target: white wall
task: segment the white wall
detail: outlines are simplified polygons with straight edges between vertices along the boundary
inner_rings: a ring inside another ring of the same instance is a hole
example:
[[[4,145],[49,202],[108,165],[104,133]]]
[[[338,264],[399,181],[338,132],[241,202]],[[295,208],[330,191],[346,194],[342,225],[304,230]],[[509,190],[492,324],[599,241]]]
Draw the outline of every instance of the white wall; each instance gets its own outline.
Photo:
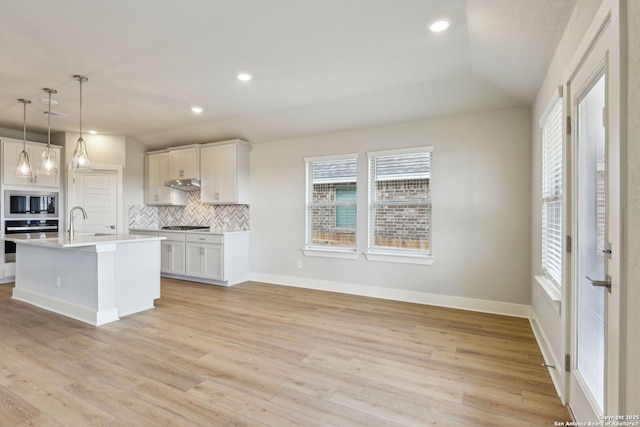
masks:
[[[625,344],[623,360],[624,373],[623,377],[623,412],[627,414],[640,414],[640,309],[640,240],[640,171],[640,14],[640,3],[636,0],[626,0],[628,27],[628,43],[627,52],[628,56],[627,141],[627,192],[625,213],[626,225],[625,259],[626,269],[625,280],[626,288],[625,309],[626,318],[624,318],[625,328],[621,335]]]
[[[23,139],[23,130],[16,130],[5,128],[0,128],[0,137],[11,138],[21,140]],[[26,137],[27,141],[40,142],[47,143],[47,136],[30,132],[27,127],[27,132]],[[52,140],[52,144],[54,143]]]
[[[542,157],[541,150],[542,136],[538,123],[549,104],[557,92],[557,87],[562,84],[562,76],[566,69],[595,14],[601,4],[601,0],[578,0],[569,22],[548,69],[547,74],[536,98],[532,112],[532,198],[531,202],[532,210],[532,240],[531,263],[532,273],[530,277],[532,297],[532,324],[540,342],[547,363],[557,366],[564,366],[565,340],[565,330],[561,317],[564,307],[559,314],[553,309],[543,290],[532,276],[542,274],[541,267],[541,161]],[[564,395],[564,369],[551,369],[550,373],[561,395]]]
[[[125,165],[126,157],[125,140],[127,139],[123,136],[99,135],[84,134],[83,137],[86,143],[90,160],[92,164],[100,164]],[[70,164],[79,136],[77,133],[64,133],[65,143],[65,151],[66,165]]]
[[[530,191],[531,187],[530,154],[530,110],[526,108],[513,109],[402,124],[272,142],[254,145],[251,154],[251,193],[252,271],[254,280],[432,303],[527,315],[530,301]],[[300,251],[304,244],[305,208],[305,157],[349,153],[359,153],[359,201],[364,202],[358,212],[358,253],[366,249],[366,152],[431,144],[434,148],[432,168],[433,228],[433,254],[436,260],[432,266],[423,266],[367,261],[361,254],[356,261],[306,257]],[[497,303],[476,305],[478,299]],[[303,269],[296,269],[296,260],[302,260]]]
[[[124,183],[125,182],[124,202],[125,208],[130,205],[139,205],[144,204],[144,152],[147,151],[147,147],[131,137],[127,137],[126,140],[125,152],[126,158]]]

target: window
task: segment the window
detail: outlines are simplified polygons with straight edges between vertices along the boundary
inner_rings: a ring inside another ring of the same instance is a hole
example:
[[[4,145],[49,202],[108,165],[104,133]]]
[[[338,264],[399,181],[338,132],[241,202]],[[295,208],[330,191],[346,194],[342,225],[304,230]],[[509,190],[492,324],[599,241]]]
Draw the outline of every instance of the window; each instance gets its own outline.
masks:
[[[563,213],[563,167],[562,102],[559,98],[552,106],[541,122],[542,132],[542,265],[543,273],[559,287],[562,281],[562,245],[563,225],[562,221]]]
[[[305,249],[318,249],[355,252],[356,239],[357,171],[357,158],[355,154],[349,155],[306,159],[306,175],[307,179],[306,204],[306,242]]]
[[[394,256],[423,257],[431,255],[431,199],[430,192],[431,170],[431,146],[411,149],[369,153],[369,244],[368,259],[376,259],[375,253]]]

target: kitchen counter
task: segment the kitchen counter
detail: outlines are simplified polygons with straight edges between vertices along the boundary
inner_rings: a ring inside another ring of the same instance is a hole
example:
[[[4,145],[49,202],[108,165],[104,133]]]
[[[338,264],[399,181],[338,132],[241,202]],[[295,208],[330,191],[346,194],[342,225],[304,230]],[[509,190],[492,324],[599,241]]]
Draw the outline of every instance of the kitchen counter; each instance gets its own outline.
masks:
[[[165,237],[136,235],[93,235],[79,233],[72,242],[65,233],[49,233],[41,238],[27,238],[22,235],[8,235],[4,239],[16,241],[16,274],[13,298],[96,326],[115,321],[123,316],[154,308],[154,300],[160,297],[160,243]]]
[[[234,231],[212,230],[173,230],[158,228],[129,228],[130,233],[135,234],[135,232],[156,232],[177,233],[200,234],[226,234],[245,233],[249,233],[249,231]]]
[[[130,243],[134,241],[157,240],[165,239],[162,237],[157,237],[140,235],[110,234],[82,233],[77,233],[72,241],[66,233],[42,233],[35,237],[33,234],[15,234],[3,236],[5,240],[11,240],[25,244],[48,247],[68,248],[89,246],[124,243]]]

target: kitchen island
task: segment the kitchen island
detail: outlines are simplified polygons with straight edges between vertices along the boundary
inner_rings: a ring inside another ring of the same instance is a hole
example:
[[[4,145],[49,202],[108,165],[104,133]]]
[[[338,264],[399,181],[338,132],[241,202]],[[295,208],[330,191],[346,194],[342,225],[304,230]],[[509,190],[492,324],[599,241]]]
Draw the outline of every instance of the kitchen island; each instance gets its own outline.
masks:
[[[160,242],[164,237],[132,235],[77,235],[71,241],[65,233],[51,233],[43,238],[27,238],[23,235],[4,236],[16,242],[16,277],[12,298],[97,326],[118,320],[123,316],[154,308],[154,299],[160,298]]]

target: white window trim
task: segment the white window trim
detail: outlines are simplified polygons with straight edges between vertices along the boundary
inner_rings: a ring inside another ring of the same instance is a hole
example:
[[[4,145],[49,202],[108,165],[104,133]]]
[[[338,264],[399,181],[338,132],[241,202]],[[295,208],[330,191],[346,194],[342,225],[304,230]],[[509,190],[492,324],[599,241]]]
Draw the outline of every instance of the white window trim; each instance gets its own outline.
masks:
[[[312,257],[332,258],[341,259],[358,259],[358,252],[354,249],[329,248],[308,246],[302,249],[305,256]]]
[[[432,255],[425,255],[402,253],[398,250],[369,250],[363,253],[368,261],[390,262],[397,263],[413,264],[424,265],[432,265],[435,259]]]
[[[371,235],[372,231],[371,220],[372,191],[371,172],[371,158],[381,156],[387,156],[433,152],[433,146],[419,146],[417,147],[367,152],[367,184],[368,188],[367,195],[367,250],[363,253],[368,261],[373,261],[412,264],[425,265],[432,265],[435,259],[432,254],[432,252],[428,254],[424,252],[416,250],[390,249],[375,248],[371,247]]]
[[[342,160],[354,159],[352,158],[358,159],[358,153],[349,153],[347,154],[321,156],[305,157],[304,160],[306,166],[306,163],[325,161]]]
[[[538,275],[533,276],[535,277],[537,283],[542,290],[543,294],[547,299],[556,314],[561,314],[561,291],[557,284],[546,276]]]

